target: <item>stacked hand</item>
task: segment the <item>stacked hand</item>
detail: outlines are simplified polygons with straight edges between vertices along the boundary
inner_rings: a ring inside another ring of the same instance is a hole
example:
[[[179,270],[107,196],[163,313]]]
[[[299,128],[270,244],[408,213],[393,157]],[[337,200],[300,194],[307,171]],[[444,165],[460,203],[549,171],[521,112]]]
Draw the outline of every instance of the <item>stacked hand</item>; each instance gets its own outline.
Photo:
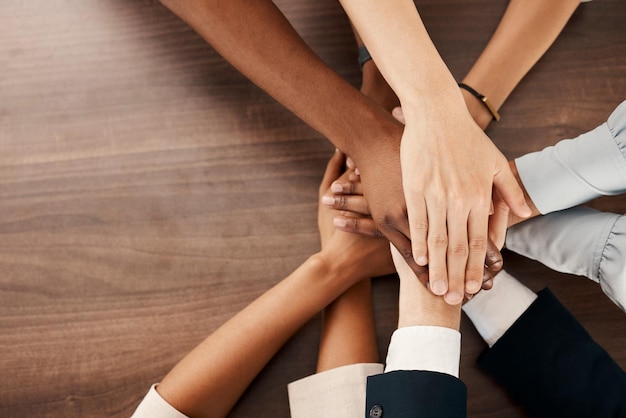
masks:
[[[322,200],[331,192],[330,187],[335,179],[339,182],[347,182],[350,176],[354,176],[354,171],[349,169],[343,172],[344,168],[345,157],[341,152],[336,151],[327,166],[319,191],[318,226],[320,233],[322,251],[320,255],[326,260],[329,265],[349,271],[348,276],[356,280],[387,275],[395,272],[389,249],[389,242],[379,234],[375,235],[353,234],[339,230],[334,226],[333,221],[335,217],[345,215],[331,205],[322,204]],[[365,216],[355,215],[351,218],[372,222],[371,218]]]
[[[330,185],[330,189],[319,199],[325,206],[336,209],[333,222],[336,228],[344,231],[371,237],[381,237],[382,234],[371,217],[368,203],[363,195],[363,186],[361,181],[360,170],[348,171]],[[490,289],[493,283],[492,278],[502,269],[502,258],[497,246],[488,239],[485,259],[481,264],[481,289]],[[417,278],[425,284],[429,283],[429,271],[427,267],[417,266]],[[348,158],[348,167],[353,167],[354,163]],[[465,292],[465,298],[471,298],[472,294]],[[327,180],[328,170],[325,179]]]

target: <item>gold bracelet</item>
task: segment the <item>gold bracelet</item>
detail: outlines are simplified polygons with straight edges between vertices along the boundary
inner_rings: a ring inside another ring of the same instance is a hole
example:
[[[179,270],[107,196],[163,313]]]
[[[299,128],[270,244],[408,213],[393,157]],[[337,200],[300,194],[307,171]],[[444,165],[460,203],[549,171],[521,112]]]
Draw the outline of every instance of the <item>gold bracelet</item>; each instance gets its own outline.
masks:
[[[492,116],[494,121],[500,121],[500,115],[496,109],[492,106],[487,97],[479,93],[471,87],[466,84],[462,83],[458,83],[459,87],[464,89],[471,93],[472,95],[482,102]]]

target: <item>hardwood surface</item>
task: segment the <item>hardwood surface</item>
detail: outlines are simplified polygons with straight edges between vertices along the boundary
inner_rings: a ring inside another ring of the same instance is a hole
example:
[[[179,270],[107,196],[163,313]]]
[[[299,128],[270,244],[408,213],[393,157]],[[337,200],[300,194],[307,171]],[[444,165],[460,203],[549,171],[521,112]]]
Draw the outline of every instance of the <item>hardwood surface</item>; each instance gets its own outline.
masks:
[[[315,220],[316,190],[332,146],[225,63],[203,40],[156,1],[87,0],[7,1],[0,2],[0,360],[0,417],[129,417],[152,383],[157,382],[180,358],[220,324],[282,278],[318,248]],[[556,43],[500,110],[504,118],[487,132],[510,159],[596,127],[626,95],[626,3],[622,0],[596,0],[581,6]],[[556,273],[534,262],[506,253],[507,268],[535,291],[548,285],[618,363],[626,368],[626,318],[601,292],[598,286],[583,278]],[[461,79],[488,39],[506,5],[506,0],[419,0],[418,5],[431,35],[456,76]],[[288,417],[286,383],[313,372],[320,325],[317,317],[295,336],[252,385],[232,413],[232,417]],[[343,13],[335,1],[281,0],[277,3],[312,48],[353,85],[358,85],[360,76],[351,31]],[[484,345],[468,321],[464,319],[461,374],[469,389],[469,417],[524,417],[524,413],[474,364]],[[396,319],[396,281],[390,277],[374,280],[379,345],[383,356]],[[595,202],[595,207],[624,213],[626,198],[616,197]]]

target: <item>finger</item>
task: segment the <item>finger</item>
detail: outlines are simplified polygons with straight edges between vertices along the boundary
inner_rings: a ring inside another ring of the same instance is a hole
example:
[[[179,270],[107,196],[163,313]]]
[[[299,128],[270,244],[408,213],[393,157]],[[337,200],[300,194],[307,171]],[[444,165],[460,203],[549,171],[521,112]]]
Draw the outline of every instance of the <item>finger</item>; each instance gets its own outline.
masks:
[[[422,196],[407,201],[407,211],[409,222],[410,237],[412,244],[412,250],[415,262],[419,265],[424,266],[429,263],[428,245],[429,223],[429,218],[426,203]],[[445,229],[445,219],[443,219],[433,217],[433,219],[439,219],[443,223]],[[434,206],[433,211],[438,209]],[[430,270],[432,280],[432,269],[431,272]],[[447,233],[444,235],[447,237]]]
[[[359,174],[355,174],[357,173],[353,171],[349,173],[348,180],[352,182],[360,182],[361,178],[360,177],[360,172]]]
[[[476,207],[470,211],[467,228],[468,232],[468,254],[465,275],[465,291],[472,294],[478,292],[482,286],[488,238],[488,224],[489,218],[488,214],[489,208],[488,204],[482,207]]]
[[[494,189],[492,206],[493,204],[493,214],[490,216],[488,225],[489,229],[489,238],[498,248],[502,248],[504,246],[509,219],[510,210],[508,206],[502,199],[498,191]]]
[[[495,273],[492,271],[485,265],[483,269],[482,282],[483,284],[487,281],[493,278],[496,273]]]
[[[420,266],[425,260],[428,264],[431,290],[437,295],[445,295],[448,290],[447,255],[448,243],[448,232],[446,222],[446,211],[445,206],[440,204],[435,198],[428,203],[428,215],[417,220],[416,225],[411,224],[412,242],[416,261]]]
[[[354,233],[366,236],[380,238],[384,237],[371,218],[363,218],[341,215],[342,216],[337,216],[333,219],[333,223],[338,230]]]
[[[359,195],[363,195],[363,190],[361,181],[345,181],[337,180],[332,183],[330,188],[333,193],[340,194]]]
[[[495,277],[502,269],[503,265],[503,259],[501,254],[497,246],[490,240],[488,240],[486,253],[485,258],[485,265],[491,274],[491,277]]]
[[[448,290],[443,298],[449,305],[456,305],[462,302],[463,296],[465,292],[465,284],[466,268],[468,260],[468,220],[466,216],[458,215],[450,213],[448,217],[448,243],[446,255],[448,286]],[[480,277],[482,280],[482,273],[484,262],[484,256],[480,260]],[[431,264],[435,258],[429,248]]]
[[[493,279],[492,279],[485,281],[482,286],[482,289],[485,290],[490,290],[493,286]]]
[[[319,190],[320,195],[324,194],[329,188],[332,182],[338,178],[341,174],[341,173],[345,159],[345,155],[335,148],[335,152],[327,164],[327,165]]]
[[[522,189],[515,178],[508,163],[503,156],[498,162],[498,165],[493,183],[499,193],[504,201],[515,214],[523,218],[531,217],[532,211],[526,202]]]
[[[397,120],[403,124],[406,124],[405,118],[401,107],[396,107],[392,110],[392,114],[396,120]]]
[[[346,159],[346,165],[349,170],[354,170],[356,166],[353,159],[352,158],[348,156]]]
[[[407,237],[398,231],[394,231],[389,235],[393,235],[394,241],[391,241],[392,245],[401,256],[404,261],[411,269],[421,283],[428,287],[429,279],[429,273],[427,267],[417,265],[414,260],[411,251],[411,243]]]
[[[356,213],[358,214],[369,215],[369,211],[365,197],[358,195],[329,195],[327,194],[322,197],[322,203],[326,206],[339,210]]]

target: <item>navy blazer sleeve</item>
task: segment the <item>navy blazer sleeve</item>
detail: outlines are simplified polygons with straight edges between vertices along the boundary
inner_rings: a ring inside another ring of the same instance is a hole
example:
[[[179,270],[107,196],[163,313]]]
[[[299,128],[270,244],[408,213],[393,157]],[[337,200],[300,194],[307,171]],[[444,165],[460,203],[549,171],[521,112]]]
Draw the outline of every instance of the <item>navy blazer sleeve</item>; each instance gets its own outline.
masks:
[[[498,341],[480,357],[479,362],[482,368],[494,377],[527,412],[532,417],[592,417],[596,418],[611,417],[626,417],[626,375],[620,367],[591,337],[549,290],[545,289],[528,309]]]
[[[396,371],[368,377],[367,382],[366,407],[366,418],[456,418],[466,418],[466,402],[467,394],[465,384],[458,379],[450,375],[436,372],[420,371]]]

